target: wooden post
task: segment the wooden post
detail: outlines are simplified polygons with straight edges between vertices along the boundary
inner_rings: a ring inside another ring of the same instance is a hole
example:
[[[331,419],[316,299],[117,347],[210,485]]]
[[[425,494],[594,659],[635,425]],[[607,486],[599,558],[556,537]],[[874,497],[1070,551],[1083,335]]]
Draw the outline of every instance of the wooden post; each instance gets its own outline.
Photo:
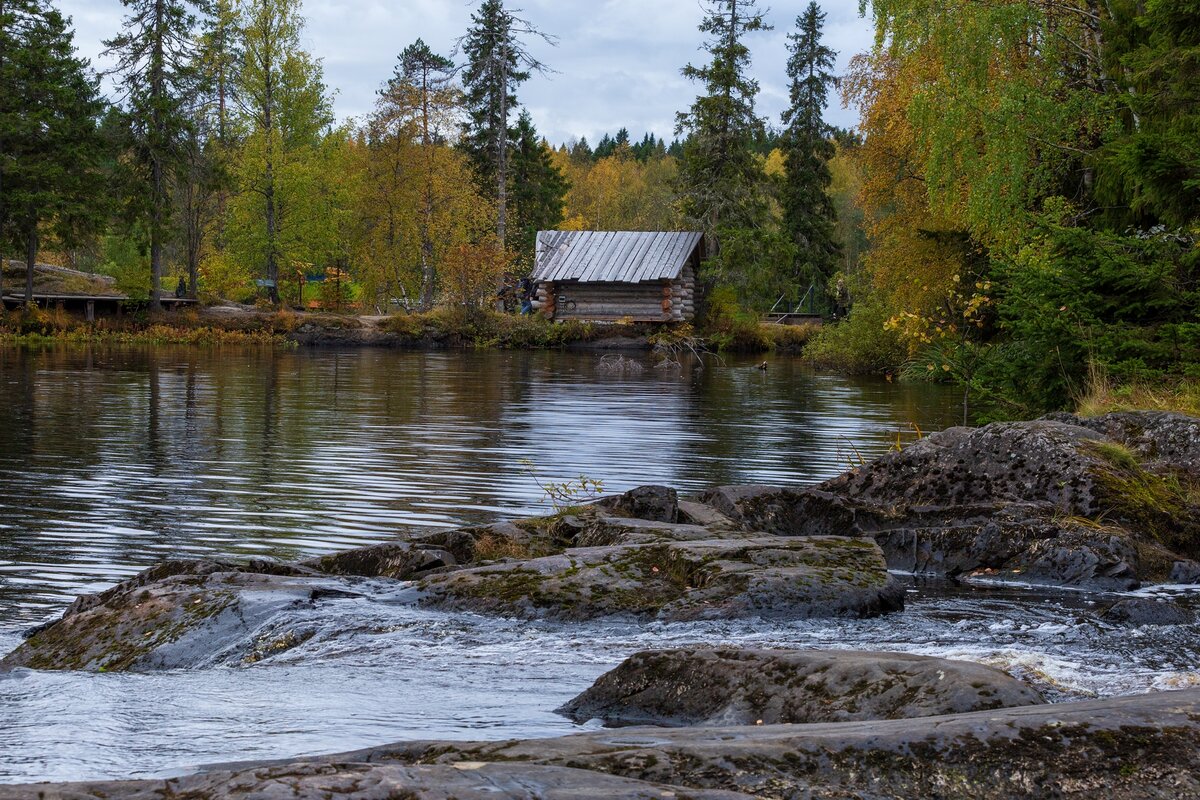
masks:
[[[86,303],[86,321],[91,322],[95,321],[95,299],[89,299]]]

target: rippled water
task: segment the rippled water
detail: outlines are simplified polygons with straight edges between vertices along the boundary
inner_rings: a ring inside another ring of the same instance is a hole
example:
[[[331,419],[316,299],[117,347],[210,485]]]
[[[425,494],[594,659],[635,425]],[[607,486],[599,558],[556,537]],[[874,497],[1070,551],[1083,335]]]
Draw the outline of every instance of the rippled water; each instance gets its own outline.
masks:
[[[60,610],[77,592],[99,588],[171,554],[271,554],[286,559],[383,539],[406,527],[455,525],[543,511],[541,492],[519,464],[529,457],[547,480],[562,480],[583,473],[604,479],[613,492],[651,481],[692,489],[728,482],[806,483],[828,476],[890,447],[899,431],[914,421],[926,431],[954,423],[956,397],[937,389],[816,375],[791,360],[775,360],[764,374],[749,361],[611,377],[597,371],[598,356],[560,353],[228,352],[47,351],[0,352],[0,653],[18,645],[20,628]],[[419,610],[389,601],[387,590],[341,603],[306,645],[250,667],[216,663],[203,669],[137,675],[17,673],[0,676],[0,782],[171,774],[205,762],[331,752],[403,739],[549,736],[579,730],[552,710],[639,648],[700,643],[900,650],[972,659],[1002,667],[1037,684],[1051,699],[1200,686],[1200,625],[1120,630],[1095,621],[1096,595],[913,584],[906,613],[868,621],[551,624],[527,623]]]
[[[383,540],[410,526],[454,526],[546,511],[543,494],[521,463],[529,458],[543,480],[562,481],[584,474],[604,481],[610,492],[656,482],[691,490],[730,482],[805,483],[832,476],[859,459],[885,451],[911,422],[929,431],[953,423],[955,397],[936,386],[896,386],[877,380],[815,375],[794,360],[776,359],[765,372],[749,361],[712,362],[708,369],[645,369],[641,374],[603,375],[599,355],[563,353],[328,351],[79,350],[16,351],[0,349],[0,627],[39,620],[83,591],[95,590],[173,554],[267,554],[287,559]]]

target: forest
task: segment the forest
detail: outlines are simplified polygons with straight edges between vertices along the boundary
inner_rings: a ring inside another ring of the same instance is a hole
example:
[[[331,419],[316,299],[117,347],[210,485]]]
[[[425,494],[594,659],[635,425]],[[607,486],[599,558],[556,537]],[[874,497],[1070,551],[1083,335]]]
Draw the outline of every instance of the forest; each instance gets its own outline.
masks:
[[[702,63],[680,65],[696,96],[680,98],[675,131],[616,131],[596,141],[547,142],[518,97],[522,85],[551,69],[532,54],[531,43],[571,39],[569,31],[545,32],[504,0],[481,0],[453,53],[437,53],[418,38],[400,52],[368,119],[337,121],[319,54],[306,52],[301,0],[124,0],[125,23],[105,45],[116,64],[114,96],[74,50],[71,23],[46,0],[0,0],[0,255],[30,264],[45,260],[114,276],[124,292],[150,301],[178,287],[205,300],[227,299],[271,308],[309,304],[368,313],[491,305],[500,282],[529,273],[538,229],[701,230],[709,241],[700,332],[755,324],[770,307],[819,295],[830,320],[805,351],[821,367],[961,385],[966,417],[1020,417],[1077,405],[1096,392],[1172,396],[1196,411],[1200,360],[1200,0],[862,0],[863,23],[875,26],[875,45],[838,76],[815,1],[793,20],[778,20],[753,0],[708,0],[697,40]],[[760,34],[777,24],[787,27],[789,107],[778,120],[760,115],[751,61]],[[841,100],[860,112],[857,130],[836,130],[824,121],[827,104]]]

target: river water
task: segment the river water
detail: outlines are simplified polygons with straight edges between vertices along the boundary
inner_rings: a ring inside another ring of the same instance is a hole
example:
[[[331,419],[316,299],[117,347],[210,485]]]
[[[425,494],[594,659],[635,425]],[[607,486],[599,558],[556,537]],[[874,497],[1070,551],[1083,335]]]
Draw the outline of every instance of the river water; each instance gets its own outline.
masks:
[[[942,388],[815,374],[793,359],[774,359],[765,370],[738,358],[666,368],[607,370],[598,355],[563,353],[67,349],[0,350],[0,653],[18,645],[21,629],[55,615],[78,593],[98,590],[170,555],[266,555],[290,559],[383,540],[407,529],[453,526],[546,512],[549,507],[536,481],[562,481],[584,475],[603,480],[609,493],[653,482],[690,490],[726,483],[807,483],[826,478],[916,435],[955,424],[958,397]],[[0,677],[0,782],[164,775],[207,762],[331,752],[402,739],[549,736],[579,730],[552,710],[637,649],[701,642],[900,650],[982,660],[1032,681],[1053,700],[1200,685],[1200,630],[1195,626],[1117,630],[1093,619],[1100,596],[1003,588],[965,589],[912,581],[907,612],[880,620],[560,625],[437,613],[375,599],[348,600],[324,634],[297,649],[247,668],[218,662],[201,669],[142,675],[15,673]]]

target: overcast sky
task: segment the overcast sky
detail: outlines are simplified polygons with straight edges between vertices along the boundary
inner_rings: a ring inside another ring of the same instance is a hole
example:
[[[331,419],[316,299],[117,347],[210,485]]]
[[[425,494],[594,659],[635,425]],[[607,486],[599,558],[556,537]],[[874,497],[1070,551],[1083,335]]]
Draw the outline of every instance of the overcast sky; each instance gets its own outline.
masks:
[[[670,140],[676,112],[689,106],[698,89],[679,75],[684,63],[704,63],[698,26],[703,14],[703,0],[513,0],[511,5],[524,9],[524,16],[544,32],[559,37],[557,48],[538,43],[534,53],[557,72],[546,76],[534,76],[517,95],[530,110],[540,132],[555,144],[585,135],[594,145],[601,135],[627,126],[636,139],[649,130]],[[306,0],[305,47],[324,61],[326,82],[334,92],[338,117],[363,117],[371,108],[377,88],[391,75],[399,51],[419,37],[446,55],[469,24],[476,0]],[[761,0],[775,31],[752,35],[753,70],[761,85],[758,110],[776,125],[786,102],[786,35],[809,0]],[[118,32],[123,10],[119,0],[58,0],[59,7],[74,18],[79,51],[99,67],[107,66],[99,56],[102,41]],[[870,23],[858,15],[858,0],[819,0],[827,13],[826,42],[839,52],[838,71],[843,72],[850,57],[869,48],[872,38]],[[834,99],[826,115],[829,122],[845,127],[855,126],[858,117]]]

